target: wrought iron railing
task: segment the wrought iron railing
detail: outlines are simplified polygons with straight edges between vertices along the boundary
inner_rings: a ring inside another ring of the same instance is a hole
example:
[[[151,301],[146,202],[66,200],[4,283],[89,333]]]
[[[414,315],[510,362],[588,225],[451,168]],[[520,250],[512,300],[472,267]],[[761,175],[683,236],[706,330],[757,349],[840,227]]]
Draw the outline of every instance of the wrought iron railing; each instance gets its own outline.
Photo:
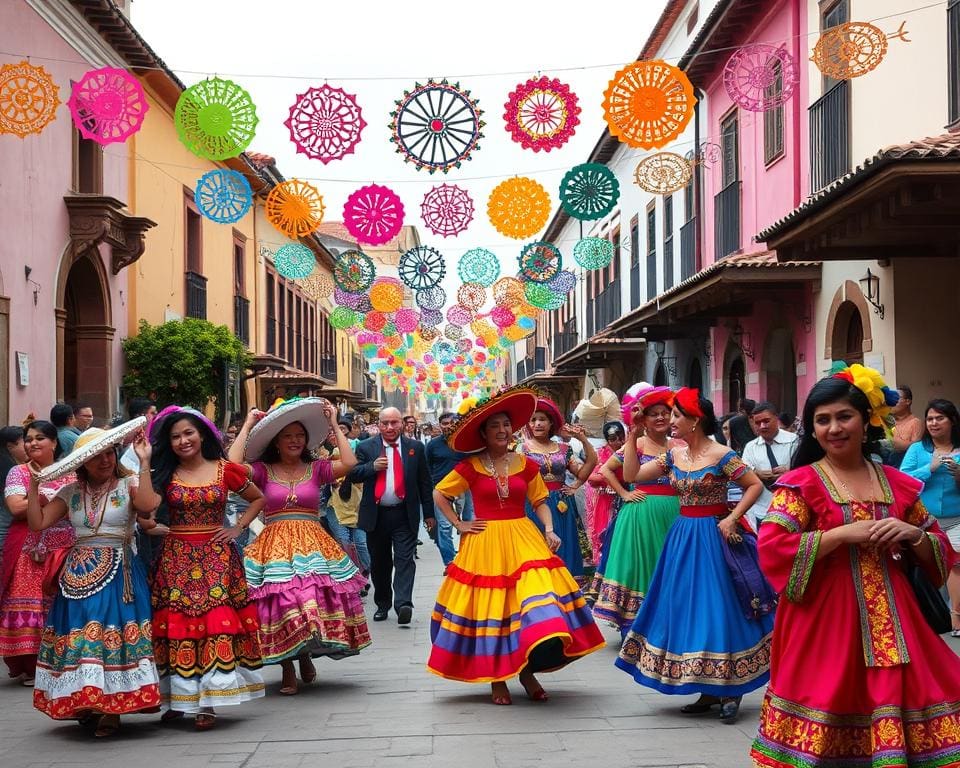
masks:
[[[206,319],[207,315],[207,278],[197,273],[185,271],[186,297],[186,316],[191,318]]]
[[[741,182],[737,180],[730,183],[715,196],[715,258],[720,259],[738,250],[741,246],[741,227],[740,222],[741,192]]]
[[[234,325],[235,335],[245,346],[249,347],[250,343],[249,308],[250,304],[249,300],[244,297],[239,295],[235,295],[234,300]]]
[[[839,81],[809,108],[811,173],[811,192],[815,193],[849,172],[851,152],[850,87],[847,81]]]
[[[692,276],[696,271],[696,234],[697,220],[694,216],[682,226],[680,230],[681,274],[681,281],[685,280]]]

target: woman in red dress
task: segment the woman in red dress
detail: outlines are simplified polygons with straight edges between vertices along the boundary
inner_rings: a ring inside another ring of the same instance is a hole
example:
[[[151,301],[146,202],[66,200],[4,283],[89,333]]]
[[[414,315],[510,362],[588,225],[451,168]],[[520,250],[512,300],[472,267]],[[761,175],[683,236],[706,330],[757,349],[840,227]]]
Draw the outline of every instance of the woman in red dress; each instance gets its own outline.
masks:
[[[960,660],[925,621],[904,568],[915,561],[935,584],[943,584],[953,556],[944,533],[920,502],[921,483],[893,468],[873,463],[867,457],[866,431],[871,422],[876,427],[895,398],[875,371],[856,364],[814,386],[802,412],[804,435],[791,471],[781,477],[759,535],[759,555],[765,575],[781,594],[773,636],[771,681],[763,703],[760,728],[751,753],[754,763],[765,768],[946,768],[960,766]]]

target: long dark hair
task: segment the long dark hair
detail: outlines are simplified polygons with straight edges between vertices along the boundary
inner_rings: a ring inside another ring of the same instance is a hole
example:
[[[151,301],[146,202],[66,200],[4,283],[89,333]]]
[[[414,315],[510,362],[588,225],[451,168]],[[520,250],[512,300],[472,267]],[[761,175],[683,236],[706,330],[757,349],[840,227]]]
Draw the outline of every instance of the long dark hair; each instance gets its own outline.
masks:
[[[300,421],[295,421],[283,427],[274,437],[269,443],[258,460],[264,463],[269,464],[278,463],[281,459],[278,445],[279,435],[284,429],[295,424],[299,424],[303,430],[306,436],[305,444],[300,456],[301,461],[308,464],[314,460],[313,452],[309,449],[310,441],[310,436],[306,427]]]
[[[58,431],[55,425],[49,421],[43,420],[35,420],[26,424],[23,429],[24,438],[31,429],[40,432],[54,443],[54,461],[58,460],[63,455],[63,451],[60,445],[58,437]]]
[[[226,459],[225,452],[217,436],[212,433],[204,421],[187,411],[172,413],[163,419],[159,427],[151,436],[153,452],[151,462],[153,476],[152,480],[154,489],[163,497],[179,464],[179,460],[173,450],[170,441],[170,433],[174,424],[186,419],[197,429],[201,436],[201,455],[207,460]]]
[[[5,486],[7,476],[12,468],[18,464],[16,460],[7,448],[8,444],[17,442],[23,438],[24,434],[23,428],[18,426],[7,426],[0,429],[0,490]]]
[[[935,398],[928,402],[924,411],[924,431],[921,439],[925,447],[929,450],[933,450],[933,441],[927,429],[926,422],[926,417],[931,409],[947,417],[951,423],[950,440],[953,448],[960,447],[960,413],[955,405],[952,401],[941,398]]]
[[[689,418],[699,418],[700,425],[703,429],[704,433],[709,437],[715,435],[718,429],[718,424],[713,405],[711,401],[698,394],[698,404],[703,416],[698,417],[694,414],[685,411],[677,399],[673,406],[685,416]]]
[[[791,469],[809,465],[825,457],[825,451],[816,439],[814,425],[814,415],[818,407],[843,401],[847,401],[861,415],[865,427],[869,427],[870,411],[869,402],[863,392],[852,384],[841,378],[827,377],[817,382],[808,395],[803,409],[802,420],[802,435],[798,447],[791,464]],[[868,440],[863,443],[863,456],[868,459],[875,448],[874,442]]]

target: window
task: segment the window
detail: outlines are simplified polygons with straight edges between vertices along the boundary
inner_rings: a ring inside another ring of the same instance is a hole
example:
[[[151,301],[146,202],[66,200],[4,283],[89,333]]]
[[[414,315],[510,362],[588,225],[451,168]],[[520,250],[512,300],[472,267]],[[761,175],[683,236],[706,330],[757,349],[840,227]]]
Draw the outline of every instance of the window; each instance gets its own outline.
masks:
[[[671,288],[674,283],[674,255],[673,240],[674,232],[673,209],[673,194],[663,197],[663,244],[664,284],[664,290]]]
[[[639,226],[638,217],[634,216],[630,223],[630,305],[631,309],[638,307],[640,303],[640,259]]]
[[[656,235],[656,215],[655,202],[652,202],[647,209],[647,232],[646,277],[647,287],[646,296],[648,301],[654,298],[657,294]]]
[[[722,173],[722,187],[726,187],[739,180],[738,119],[736,110],[721,122]]]
[[[960,122],[960,0],[949,0],[947,7],[948,47],[948,56],[949,120],[950,125]]]
[[[695,208],[694,183],[692,175],[690,180],[684,188],[683,194],[684,200],[685,222],[691,221],[695,218],[696,212]]]
[[[194,201],[192,192],[184,190],[184,247],[186,271],[198,274],[203,274],[202,253],[202,218]]]
[[[268,270],[266,280],[266,301],[267,305],[266,310],[266,350],[267,354],[276,354],[277,311],[275,298],[276,290],[274,273]]]
[[[317,315],[314,303],[294,281],[288,280],[277,273],[272,266],[268,266],[266,278],[266,351],[283,359],[289,367],[317,374]]]
[[[238,232],[234,230],[233,237],[233,259],[234,281],[234,296],[246,297],[245,282],[245,266],[246,238]]]
[[[769,164],[784,155],[784,105],[781,103],[772,109],[763,112],[764,130],[764,163]],[[783,92],[783,79],[782,64],[779,59],[769,59],[768,64],[771,76],[771,82],[764,90],[764,97],[768,100],[780,99]]]
[[[102,147],[95,141],[83,138],[77,128],[73,126],[73,191],[80,193],[102,194],[103,156]]]

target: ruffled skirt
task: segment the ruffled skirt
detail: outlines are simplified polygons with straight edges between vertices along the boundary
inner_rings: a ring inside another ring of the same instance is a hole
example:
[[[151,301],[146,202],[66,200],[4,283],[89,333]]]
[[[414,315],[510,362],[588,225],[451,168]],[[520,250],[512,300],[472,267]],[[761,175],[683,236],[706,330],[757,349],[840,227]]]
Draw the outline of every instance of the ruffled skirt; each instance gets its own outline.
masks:
[[[586,586],[592,577],[592,566],[589,575],[585,566],[585,561],[592,563],[592,555],[586,530],[579,515],[575,497],[563,495],[558,489],[550,492],[546,502],[551,511],[554,532],[562,541],[556,555],[561,559],[580,588]],[[528,502],[527,507],[527,515],[542,532],[542,525]]]
[[[83,598],[72,599],[60,594],[56,598],[44,629],[39,654],[33,698],[35,708],[55,719],[74,719],[85,713],[125,714],[160,710],[159,674],[154,663],[151,630],[150,593],[142,563],[128,551],[127,556],[130,563],[133,602],[123,602],[124,576],[118,569],[108,575],[108,583],[96,585],[96,591]],[[72,567],[69,558],[66,567]]]
[[[371,642],[359,593],[367,583],[356,566],[317,520],[279,520],[269,524],[255,541],[246,548],[244,565],[251,596],[256,602],[260,625],[260,641],[264,663],[275,663],[307,653],[315,657],[343,658],[355,654]]]
[[[467,682],[490,682],[507,680],[525,669],[533,672],[557,669],[603,646],[605,642],[578,587],[561,560],[547,549],[542,535],[528,518],[489,521],[483,533],[464,535],[458,553],[440,587],[431,620],[432,647],[427,670],[442,677]]]

